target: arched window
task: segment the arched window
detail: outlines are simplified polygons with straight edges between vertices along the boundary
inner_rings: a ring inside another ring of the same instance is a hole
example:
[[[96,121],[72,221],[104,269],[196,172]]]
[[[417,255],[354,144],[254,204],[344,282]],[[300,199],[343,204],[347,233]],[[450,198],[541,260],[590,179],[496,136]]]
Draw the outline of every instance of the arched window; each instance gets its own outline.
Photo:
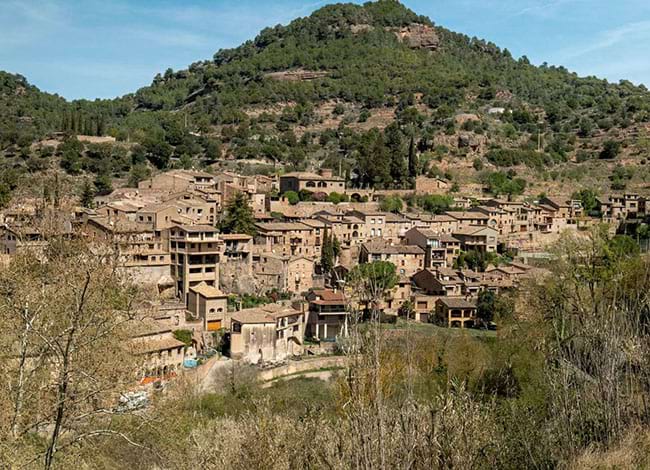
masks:
[[[306,183],[306,187],[312,187],[310,188],[316,187],[316,183],[313,181],[309,181]]]

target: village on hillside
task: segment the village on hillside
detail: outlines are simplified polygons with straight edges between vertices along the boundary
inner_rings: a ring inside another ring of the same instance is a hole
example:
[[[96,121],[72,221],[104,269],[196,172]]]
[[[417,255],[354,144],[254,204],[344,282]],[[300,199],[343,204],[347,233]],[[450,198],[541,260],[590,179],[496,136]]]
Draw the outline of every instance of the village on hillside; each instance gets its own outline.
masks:
[[[23,201],[0,212],[0,255],[5,262],[25,250],[42,250],[51,236],[73,235],[108,244],[118,250],[120,267],[138,284],[149,287],[152,294],[145,307],[151,314],[132,332],[135,351],[143,356],[142,383],[172,378],[184,369],[196,367],[198,358],[220,351],[230,357],[257,364],[280,364],[294,357],[331,353],[339,340],[348,334],[352,312],[367,309],[369,305],[360,305],[346,284],[347,275],[360,264],[387,262],[393,264],[398,281],[384,294],[380,305],[373,305],[388,323],[398,318],[452,328],[497,329],[498,325],[480,316],[478,303],[484,292],[501,295],[517,288],[527,278],[543,276],[547,248],[567,231],[578,234],[602,223],[614,234],[621,223],[650,216],[650,199],[634,193],[612,194],[599,202],[598,218],[585,213],[580,201],[549,196],[533,201],[454,196],[452,209],[437,214],[406,207],[390,212],[382,210],[381,199],[416,194],[448,194],[445,181],[421,176],[412,191],[378,191],[351,189],[329,169],[322,169],[317,173],[299,172],[273,177],[172,169],[142,181],[137,188],[122,188],[95,198],[93,209],[71,207],[43,208],[38,201]],[[222,233],[218,228],[226,210],[238,206],[249,211],[253,223],[251,233]],[[345,195],[344,202],[326,202],[330,194]],[[296,201],[292,194],[314,194],[311,200]]]

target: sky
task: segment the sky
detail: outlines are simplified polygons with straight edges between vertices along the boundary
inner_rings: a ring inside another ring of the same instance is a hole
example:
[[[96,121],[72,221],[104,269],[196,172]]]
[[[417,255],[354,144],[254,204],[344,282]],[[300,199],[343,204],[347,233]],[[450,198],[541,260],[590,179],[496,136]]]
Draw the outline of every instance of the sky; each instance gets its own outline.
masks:
[[[176,70],[185,68],[193,62],[210,59],[218,49],[234,47],[254,37],[263,27],[287,23],[298,16],[305,16],[330,2],[312,0],[0,0],[0,69],[22,75],[43,90],[72,99],[111,98],[132,92],[151,83],[154,76],[170,67]],[[546,63],[565,66],[581,75],[594,75],[615,82],[624,79],[650,86],[650,0],[402,0],[404,4],[418,13],[429,17],[437,24],[459,32],[489,40],[510,50],[514,57],[525,55],[535,64]]]

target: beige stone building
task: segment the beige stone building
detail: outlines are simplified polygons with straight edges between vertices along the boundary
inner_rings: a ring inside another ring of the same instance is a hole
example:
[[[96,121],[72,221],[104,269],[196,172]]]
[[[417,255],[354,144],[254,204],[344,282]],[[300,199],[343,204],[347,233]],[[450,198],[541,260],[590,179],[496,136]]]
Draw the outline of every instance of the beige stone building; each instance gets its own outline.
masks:
[[[315,339],[323,341],[333,341],[339,336],[347,336],[349,332],[349,314],[344,293],[340,290],[324,289],[313,289],[305,296],[309,304],[306,331],[306,335]]]
[[[429,269],[434,269],[440,267],[449,267],[453,266],[454,260],[459,256],[462,242],[450,235],[433,231],[427,228],[421,228],[415,227],[406,232],[404,239],[405,244],[418,246],[425,251],[425,257],[424,268]]]
[[[9,225],[0,226],[0,254],[13,256],[26,251],[42,251],[47,246],[47,242],[43,236],[40,230],[30,226],[24,225]]]
[[[448,327],[461,328],[466,328],[473,327],[476,323],[476,316],[477,308],[475,303],[462,298],[441,297],[436,302],[436,315],[439,320],[445,323]]]
[[[420,270],[424,268],[425,253],[423,249],[418,246],[411,245],[393,244],[387,242],[381,239],[378,239],[362,244],[360,254],[360,263],[368,263],[376,261],[387,261],[392,263],[396,266],[397,274],[403,276],[411,276]]]
[[[222,328],[230,328],[230,317],[228,313],[228,295],[222,292],[217,288],[202,282],[198,284],[190,287],[187,300],[187,309],[194,317],[201,320],[203,331],[211,332],[220,330]]]
[[[423,175],[416,177],[415,186],[415,192],[419,194],[442,194],[448,191],[451,185],[448,181],[436,177],[432,178]]]
[[[187,349],[187,345],[174,337],[172,327],[167,323],[148,318],[132,321],[129,327],[131,334],[130,346],[133,353],[141,358],[141,364],[140,378],[145,379],[150,377],[171,378],[181,370]]]
[[[219,284],[220,266],[222,250],[222,243],[214,227],[205,225],[177,225],[169,229],[169,235],[171,259],[171,275],[174,280],[176,293],[182,300],[187,300],[190,288],[203,282],[209,286],[218,288]]]
[[[322,278],[317,278],[315,274],[315,268],[316,262],[315,258],[303,256],[292,256],[278,255],[274,253],[263,252],[254,255],[253,273],[258,289],[263,292],[274,290],[298,295],[307,291],[311,288],[322,284]]]
[[[283,193],[290,191],[299,192],[303,190],[309,191],[313,193],[320,193],[329,194],[333,192],[341,193],[345,193],[345,184],[344,179],[333,176],[332,170],[326,169],[321,169],[319,174],[306,172],[296,172],[290,173],[280,176],[280,192]]]
[[[141,181],[137,187],[141,189],[158,189],[173,192],[183,191],[189,189],[202,189],[215,188],[216,185],[215,176],[204,172],[188,170],[173,170],[156,175],[146,180]]]
[[[304,313],[294,309],[277,304],[268,304],[260,307],[238,311],[232,314],[232,322],[230,348],[231,357],[244,360],[251,363],[259,363],[283,361],[289,357],[302,354],[304,338]]]
[[[471,226],[471,225],[453,232],[453,237],[460,241],[462,251],[467,251],[473,250],[481,252],[489,252],[496,253],[498,241],[498,233],[496,229],[488,227],[487,225],[479,226]]]
[[[255,239],[255,243],[262,251],[279,254],[287,256],[320,256],[322,240],[322,230],[302,223],[273,222],[257,223],[256,225],[258,233]]]
[[[150,224],[134,222],[124,219],[110,219],[106,217],[89,217],[83,231],[92,239],[101,240],[109,243],[117,249],[120,265],[135,281],[150,284],[156,284],[170,276],[170,269],[171,259],[168,249],[166,234],[160,231],[154,230]]]

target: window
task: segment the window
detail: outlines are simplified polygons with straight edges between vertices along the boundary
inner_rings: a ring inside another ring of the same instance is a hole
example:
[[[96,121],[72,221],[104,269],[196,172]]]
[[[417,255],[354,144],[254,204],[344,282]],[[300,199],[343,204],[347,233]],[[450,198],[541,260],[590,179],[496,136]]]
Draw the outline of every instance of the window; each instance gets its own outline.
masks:
[[[232,332],[235,333],[241,333],[241,324],[237,322],[233,322],[232,327]]]

